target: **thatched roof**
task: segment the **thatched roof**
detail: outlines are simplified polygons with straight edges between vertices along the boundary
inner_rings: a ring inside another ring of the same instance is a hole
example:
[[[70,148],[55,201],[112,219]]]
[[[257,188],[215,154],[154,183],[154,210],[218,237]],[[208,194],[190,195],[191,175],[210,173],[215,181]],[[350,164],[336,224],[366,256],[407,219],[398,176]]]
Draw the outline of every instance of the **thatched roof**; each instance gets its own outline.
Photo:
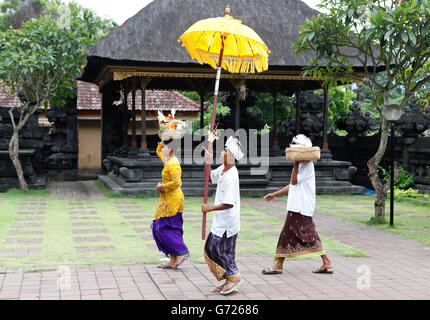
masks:
[[[100,40],[88,51],[87,56],[89,61],[82,79],[92,82],[105,64],[159,66],[198,65],[178,41],[181,34],[197,21],[202,19],[224,15],[224,10],[227,4],[231,5],[231,15],[255,30],[265,42],[271,51],[269,59],[269,69],[278,68],[293,70],[300,70],[303,66],[307,66],[316,53],[310,52],[296,56],[291,46],[299,37],[299,26],[303,24],[306,18],[310,18],[319,13],[300,0],[234,0],[189,0],[185,1],[169,0],[154,0],[134,16]]]
[[[308,66],[317,53],[309,51],[296,55],[292,46],[299,38],[300,25],[320,13],[299,0],[189,0],[185,1],[173,0],[155,0],[135,15],[97,42],[87,53],[88,62],[80,79],[86,81],[96,83],[103,92],[109,83],[113,85],[110,90],[119,90],[119,80],[134,76],[152,78],[147,89],[168,89],[201,91],[213,86],[215,73],[211,66],[198,64],[178,41],[179,37],[192,25],[199,20],[224,15],[226,4],[231,6],[231,15],[256,31],[265,42],[271,51],[269,58],[269,70],[261,74],[245,76],[247,88],[252,91],[272,92],[276,86],[278,92],[291,95],[299,89],[303,91],[321,88],[321,79],[302,76],[303,67]],[[224,72],[220,86],[220,91],[234,91],[236,86],[227,78],[234,79],[244,77],[241,75],[228,75]],[[357,59],[350,59],[358,78],[364,75],[362,65]],[[344,48],[352,57],[356,54],[349,48]]]
[[[223,16],[226,5],[231,4],[232,16],[243,21],[243,23],[254,29],[266,43],[271,50],[270,65],[275,66],[306,66],[314,53],[302,55],[295,57],[293,51],[290,47],[292,43],[298,40],[299,26],[304,23],[305,18],[310,18],[319,13],[299,0],[237,0],[233,2],[229,0],[189,0],[185,1],[169,0],[155,0],[122,25],[100,40],[89,50],[88,55],[119,60],[130,60],[150,62],[185,63],[195,62],[190,57],[186,50],[177,41],[181,34],[196,21],[210,17]]]

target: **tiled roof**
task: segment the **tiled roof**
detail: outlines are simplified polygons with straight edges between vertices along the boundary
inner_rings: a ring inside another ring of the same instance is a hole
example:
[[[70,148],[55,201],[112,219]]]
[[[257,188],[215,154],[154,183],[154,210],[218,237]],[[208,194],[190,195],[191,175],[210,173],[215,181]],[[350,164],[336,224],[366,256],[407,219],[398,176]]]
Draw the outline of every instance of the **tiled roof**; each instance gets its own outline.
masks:
[[[101,110],[101,98],[98,86],[90,83],[81,81],[77,81],[78,98],[77,105],[79,110]]]
[[[13,96],[10,95],[6,93],[0,88],[0,107],[11,107],[20,104],[20,103],[19,99],[17,95]]]
[[[196,112],[200,111],[200,103],[192,100],[175,91],[167,90],[146,90],[146,111],[154,111],[158,110],[167,111],[173,108],[179,111],[185,111]],[[98,86],[87,82],[77,81],[78,93],[78,110],[101,110],[101,101]],[[0,106],[5,107],[11,107],[20,103],[20,102],[17,96],[13,97],[0,91]],[[141,110],[142,101],[141,96],[141,90],[136,90],[136,109]],[[129,109],[131,109],[132,101],[131,92],[128,97],[128,103]],[[209,104],[205,104],[206,109]]]
[[[184,96],[177,91],[165,90],[147,90],[145,99],[146,103],[146,110],[151,111],[161,110],[162,111],[169,111],[173,108],[178,111],[189,111],[193,112],[200,111],[200,103],[192,100]],[[141,92],[139,89],[136,93],[136,109],[141,111],[142,103]],[[131,92],[128,96],[128,106],[130,110],[132,103],[132,95]],[[205,104],[205,109],[207,106]]]

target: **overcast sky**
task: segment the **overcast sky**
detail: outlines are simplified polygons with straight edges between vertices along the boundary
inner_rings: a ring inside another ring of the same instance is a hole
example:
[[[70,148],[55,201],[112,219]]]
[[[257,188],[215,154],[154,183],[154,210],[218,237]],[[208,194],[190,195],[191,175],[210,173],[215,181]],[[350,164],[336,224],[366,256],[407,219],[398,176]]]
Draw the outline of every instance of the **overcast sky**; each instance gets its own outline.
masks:
[[[87,8],[91,9],[95,12],[100,16],[104,18],[110,18],[120,25],[139,11],[149,3],[153,0],[73,0],[76,2]],[[310,6],[316,9],[315,5],[321,1],[319,0],[301,0]],[[72,0],[62,0],[67,3],[74,1]]]

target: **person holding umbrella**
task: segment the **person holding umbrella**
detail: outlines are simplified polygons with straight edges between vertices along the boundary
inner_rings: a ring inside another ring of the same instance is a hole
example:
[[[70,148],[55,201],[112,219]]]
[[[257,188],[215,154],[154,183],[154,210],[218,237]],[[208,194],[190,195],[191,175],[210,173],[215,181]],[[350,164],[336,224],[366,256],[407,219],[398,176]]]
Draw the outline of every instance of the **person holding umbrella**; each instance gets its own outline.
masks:
[[[239,74],[258,73],[268,70],[268,58],[270,51],[268,47],[256,32],[249,27],[243,24],[241,20],[234,19],[230,14],[231,10],[228,4],[225,9],[225,16],[205,19],[196,22],[183,33],[178,40],[187,50],[192,58],[197,60],[201,64],[208,64],[212,67],[217,70],[216,75],[213,104],[212,117],[209,130],[209,135],[214,134],[217,104],[221,77],[221,70],[223,69],[233,74]],[[205,167],[205,171],[204,204],[207,204],[210,169],[208,162]],[[206,239],[205,231],[206,229],[206,213],[203,213],[202,220],[202,240]],[[211,140],[208,146],[209,153],[214,149]]]
[[[204,247],[204,253],[205,259],[211,271],[218,281],[225,280],[223,285],[213,289],[212,292],[227,295],[237,290],[240,285],[243,281],[237,267],[235,260],[235,252],[237,236],[240,229],[240,197],[239,178],[238,171],[235,165],[235,161],[240,161],[244,155],[241,149],[239,140],[230,136],[226,143],[220,159],[223,164],[216,169],[210,172],[211,180],[217,187],[214,205],[202,204],[202,212],[207,213],[213,211],[215,212],[212,225]],[[213,153],[204,148],[207,163],[212,163]]]
[[[323,265],[313,273],[333,273],[332,269],[333,267],[322,246],[321,240],[316,230],[312,217],[314,213],[316,203],[315,180],[315,175],[314,166],[312,161],[295,161],[292,172],[291,183],[282,189],[264,196],[264,200],[268,202],[279,196],[288,194],[287,207],[287,217],[279,238],[275,258],[275,264],[271,267],[261,270],[264,275],[279,274],[283,273],[283,264],[286,258],[292,257],[304,254],[316,252],[321,253]],[[312,141],[304,135],[301,134],[293,138],[291,147],[312,147]]]

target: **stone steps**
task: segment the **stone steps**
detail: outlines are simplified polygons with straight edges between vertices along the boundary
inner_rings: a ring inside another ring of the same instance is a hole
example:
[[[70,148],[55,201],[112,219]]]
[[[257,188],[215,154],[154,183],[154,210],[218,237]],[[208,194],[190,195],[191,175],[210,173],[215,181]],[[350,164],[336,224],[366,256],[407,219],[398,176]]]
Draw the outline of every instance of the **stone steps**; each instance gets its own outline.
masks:
[[[108,167],[110,172],[105,176],[101,176],[100,180],[104,182],[110,189],[125,194],[156,194],[155,187],[161,180],[161,173],[162,167],[160,162],[154,160],[143,162],[138,159],[107,157],[110,163]],[[270,168],[258,165],[248,164],[238,164],[241,194],[251,196],[261,196],[280,189],[290,183],[293,164],[292,162],[285,161],[284,157],[270,157]],[[328,159],[314,162],[316,178],[316,190],[317,194],[333,193],[356,194],[364,193],[364,187],[351,185],[350,181],[356,170],[349,162],[335,161]],[[184,163],[182,167],[182,189],[185,195],[202,195],[204,187],[203,173],[204,166]],[[216,186],[210,184],[210,193],[214,191]],[[251,173],[260,173],[252,176]]]
[[[121,194],[128,195],[151,194],[158,194],[155,190],[156,181],[135,184],[136,186],[129,184],[123,187],[109,176],[100,176],[99,179],[109,188]],[[364,191],[364,187],[359,186],[347,185],[347,182],[334,181],[330,184],[327,182],[323,184],[317,183],[316,192],[318,194],[332,194],[345,193],[345,187],[348,186],[348,194],[362,194]],[[283,184],[266,186],[261,186],[250,180],[241,181],[241,187],[240,191],[242,196],[263,196],[267,194],[278,190],[287,184]],[[188,184],[184,182],[181,188],[185,196],[203,196],[204,192],[204,180],[199,181]],[[209,195],[214,194],[216,187],[213,185],[209,185]]]

